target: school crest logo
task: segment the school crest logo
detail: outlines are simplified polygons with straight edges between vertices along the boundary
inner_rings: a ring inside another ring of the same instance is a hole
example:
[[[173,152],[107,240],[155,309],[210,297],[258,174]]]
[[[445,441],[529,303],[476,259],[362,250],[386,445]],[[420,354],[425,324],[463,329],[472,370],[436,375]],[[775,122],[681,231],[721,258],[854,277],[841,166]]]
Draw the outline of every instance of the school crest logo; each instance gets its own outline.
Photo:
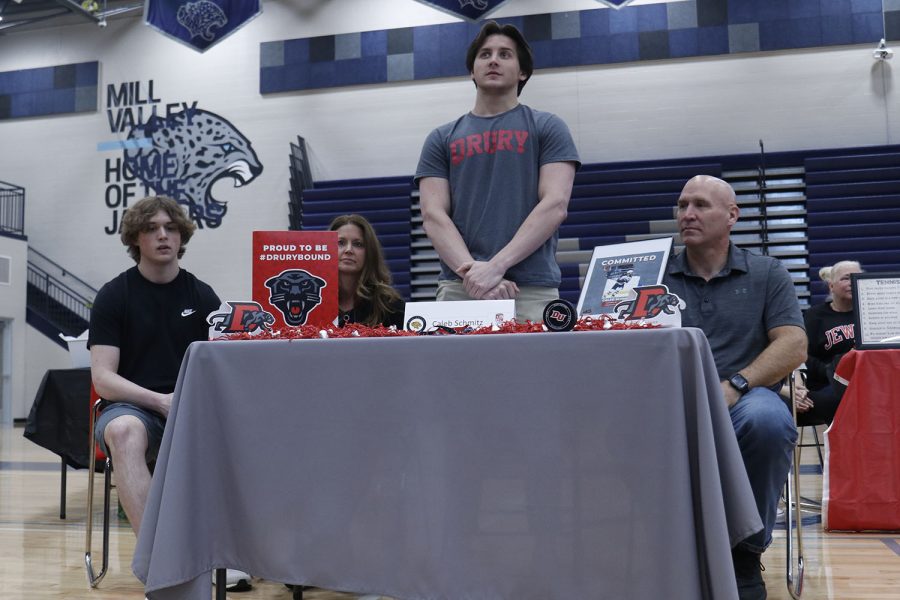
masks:
[[[269,302],[281,312],[287,326],[299,326],[305,324],[309,315],[322,301],[322,289],[327,285],[325,280],[300,269],[290,269],[266,280],[265,285],[270,291]]]

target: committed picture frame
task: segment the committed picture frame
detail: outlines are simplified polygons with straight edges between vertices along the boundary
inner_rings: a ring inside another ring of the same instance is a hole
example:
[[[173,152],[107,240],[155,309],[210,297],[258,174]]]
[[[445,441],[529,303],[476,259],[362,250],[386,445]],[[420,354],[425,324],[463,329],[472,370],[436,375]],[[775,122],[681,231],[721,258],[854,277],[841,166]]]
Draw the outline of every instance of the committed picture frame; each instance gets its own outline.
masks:
[[[595,247],[590,262],[584,284],[582,288],[577,307],[578,316],[596,316],[615,313],[615,307],[636,297],[635,288],[639,286],[657,285],[662,282],[673,246],[673,237],[663,237],[654,239]]]
[[[890,273],[855,273],[851,275],[851,281],[854,307],[855,347],[862,350],[892,348],[900,348],[900,272]]]

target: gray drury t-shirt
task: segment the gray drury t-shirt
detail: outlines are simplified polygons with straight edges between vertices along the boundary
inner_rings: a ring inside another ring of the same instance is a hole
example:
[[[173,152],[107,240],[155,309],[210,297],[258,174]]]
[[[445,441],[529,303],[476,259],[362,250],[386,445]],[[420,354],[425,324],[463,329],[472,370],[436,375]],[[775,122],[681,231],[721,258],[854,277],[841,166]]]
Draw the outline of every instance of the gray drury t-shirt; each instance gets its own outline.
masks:
[[[431,132],[425,142],[415,176],[416,182],[425,177],[437,177],[449,180],[451,200],[450,215],[474,260],[487,261],[507,245],[538,202],[539,167],[552,162],[573,162],[580,166],[577,150],[565,122],[555,115],[519,105],[504,113],[491,117],[480,117],[468,114]],[[561,281],[559,268],[555,258],[558,234],[554,233],[539,249],[506,272],[506,278],[520,285],[558,287]],[[443,261],[440,279],[459,279]]]

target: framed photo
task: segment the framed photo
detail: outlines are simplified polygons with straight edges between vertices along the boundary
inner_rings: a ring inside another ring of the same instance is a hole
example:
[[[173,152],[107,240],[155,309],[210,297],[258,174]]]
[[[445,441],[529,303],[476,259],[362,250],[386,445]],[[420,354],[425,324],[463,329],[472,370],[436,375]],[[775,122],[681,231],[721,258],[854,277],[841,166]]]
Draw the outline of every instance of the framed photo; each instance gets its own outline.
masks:
[[[577,307],[577,316],[612,314],[618,304],[632,300],[636,297],[635,287],[660,284],[665,274],[667,264],[673,245],[673,237],[662,238],[595,247],[590,262],[584,284],[582,288]]]
[[[900,348],[900,273],[853,273],[851,277],[851,281],[855,313],[854,320],[856,348],[863,350],[885,348]]]

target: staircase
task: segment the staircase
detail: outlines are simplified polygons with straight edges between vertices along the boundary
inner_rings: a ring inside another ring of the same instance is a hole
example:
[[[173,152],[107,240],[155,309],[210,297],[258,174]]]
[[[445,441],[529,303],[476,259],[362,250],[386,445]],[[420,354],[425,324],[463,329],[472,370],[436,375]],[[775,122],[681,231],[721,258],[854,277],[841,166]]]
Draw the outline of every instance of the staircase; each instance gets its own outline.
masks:
[[[98,291],[38,251],[29,247],[27,265],[27,285],[26,318],[27,323],[43,333],[63,347],[67,345],[58,335],[78,336],[89,326],[91,306]]]

